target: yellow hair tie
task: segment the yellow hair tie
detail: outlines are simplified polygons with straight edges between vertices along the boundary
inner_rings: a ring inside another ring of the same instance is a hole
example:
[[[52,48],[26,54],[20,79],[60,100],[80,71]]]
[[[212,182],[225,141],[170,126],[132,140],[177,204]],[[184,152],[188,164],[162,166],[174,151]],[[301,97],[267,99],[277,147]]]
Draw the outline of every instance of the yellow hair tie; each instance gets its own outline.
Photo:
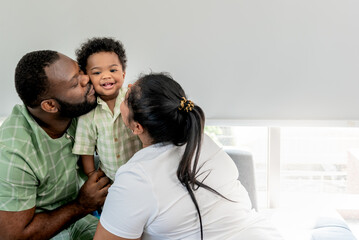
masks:
[[[182,97],[182,99],[180,103],[180,107],[177,109],[182,110],[183,110],[187,112],[189,111],[193,111],[192,110],[194,107],[194,103],[190,100],[188,100],[184,97]]]

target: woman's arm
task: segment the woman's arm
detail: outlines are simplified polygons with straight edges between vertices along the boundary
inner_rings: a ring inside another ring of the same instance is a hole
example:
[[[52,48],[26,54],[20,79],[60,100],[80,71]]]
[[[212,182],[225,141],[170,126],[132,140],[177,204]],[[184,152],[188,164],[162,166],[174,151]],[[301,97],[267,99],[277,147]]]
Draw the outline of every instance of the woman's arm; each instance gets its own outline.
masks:
[[[94,240],[100,240],[104,239],[109,240],[141,240],[141,238],[131,239],[119,237],[109,232],[102,226],[100,222],[98,224],[94,238]]]
[[[114,182],[110,188],[101,214],[100,223],[98,224],[97,231],[95,235],[95,239],[125,239],[141,239],[149,220],[157,210],[157,201],[155,197],[151,183],[141,165],[137,163],[128,163],[120,167],[117,173]]]

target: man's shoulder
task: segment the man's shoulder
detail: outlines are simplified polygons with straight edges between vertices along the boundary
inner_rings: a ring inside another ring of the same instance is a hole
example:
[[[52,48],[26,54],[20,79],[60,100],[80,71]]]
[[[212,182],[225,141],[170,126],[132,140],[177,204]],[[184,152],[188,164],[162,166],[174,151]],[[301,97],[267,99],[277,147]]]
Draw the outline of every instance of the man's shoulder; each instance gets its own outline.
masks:
[[[15,105],[11,113],[4,121],[0,128],[2,130],[7,129],[5,130],[10,130],[14,128],[18,129],[19,128],[26,127],[26,128],[31,124],[29,121],[31,117],[27,111],[26,107],[23,105]]]
[[[37,124],[31,117],[27,111],[26,107],[23,105],[15,105],[10,115],[5,119],[3,123],[0,127],[0,144],[13,144],[13,142],[18,140],[26,143],[27,140],[30,139],[33,134],[33,127]]]

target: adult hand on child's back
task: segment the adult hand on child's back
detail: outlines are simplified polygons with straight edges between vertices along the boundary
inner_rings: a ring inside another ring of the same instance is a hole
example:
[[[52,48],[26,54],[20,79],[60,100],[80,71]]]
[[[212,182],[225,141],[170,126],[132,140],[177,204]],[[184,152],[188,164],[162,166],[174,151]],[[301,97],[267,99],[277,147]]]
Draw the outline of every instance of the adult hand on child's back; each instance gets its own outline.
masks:
[[[109,178],[105,175],[103,171],[99,170],[91,174],[88,179],[81,188],[78,195],[77,200],[80,206],[88,211],[94,211],[100,207],[103,206],[105,200],[108,192],[108,188],[110,187],[110,182]]]

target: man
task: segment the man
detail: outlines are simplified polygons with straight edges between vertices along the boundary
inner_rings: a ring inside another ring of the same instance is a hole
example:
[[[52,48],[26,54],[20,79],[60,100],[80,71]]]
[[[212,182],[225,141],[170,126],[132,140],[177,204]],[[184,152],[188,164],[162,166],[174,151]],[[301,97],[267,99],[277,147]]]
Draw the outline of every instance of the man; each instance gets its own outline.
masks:
[[[92,239],[97,225],[97,219],[89,214],[103,205],[109,186],[109,181],[100,170],[90,177],[78,191],[79,185],[77,175],[77,156],[72,154],[74,135],[77,121],[76,117],[90,111],[96,104],[93,86],[89,83],[89,78],[81,72],[77,63],[63,54],[48,50],[27,53],[19,62],[15,71],[15,85],[19,96],[25,105],[15,105],[11,114],[4,122],[0,128],[0,239],[48,239],[54,237],[54,239]]]

